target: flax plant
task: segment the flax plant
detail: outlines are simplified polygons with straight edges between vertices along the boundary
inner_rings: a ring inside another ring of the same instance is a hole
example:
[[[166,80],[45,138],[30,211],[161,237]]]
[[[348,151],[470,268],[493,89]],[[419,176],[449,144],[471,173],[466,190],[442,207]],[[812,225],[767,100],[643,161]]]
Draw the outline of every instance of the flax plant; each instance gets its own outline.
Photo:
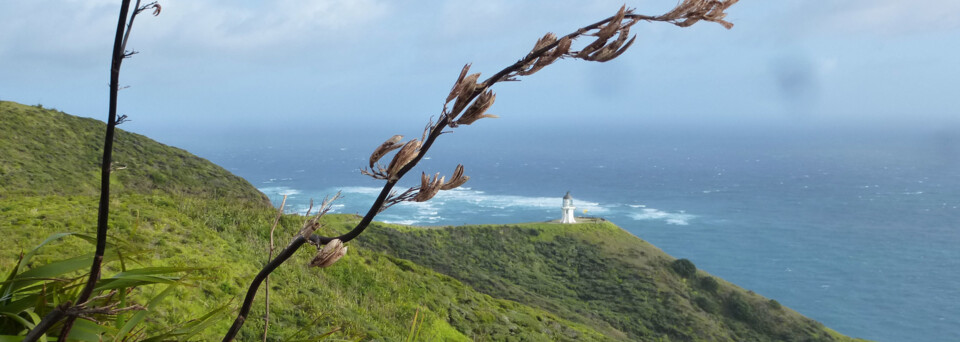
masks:
[[[462,165],[457,165],[449,180],[438,173],[432,175],[422,172],[419,186],[410,187],[400,193],[393,190],[399,181],[414,168],[441,135],[462,125],[471,125],[482,119],[498,117],[487,112],[495,102],[497,96],[491,89],[497,82],[516,81],[522,76],[530,76],[560,59],[580,59],[588,61],[604,62],[617,58],[633,44],[636,36],[630,36],[630,27],[641,21],[670,23],[684,28],[700,21],[716,22],[729,29],[734,25],[724,20],[726,10],[739,0],[684,0],[672,10],[660,16],[639,15],[624,6],[614,15],[561,37],[548,33],[538,40],[531,51],[518,61],[479,83],[481,73],[470,73],[470,63],[463,67],[445,100],[437,122],[429,121],[419,139],[414,138],[404,143],[401,135],[393,135],[377,147],[370,156],[368,166],[361,170],[362,174],[385,182],[377,198],[358,224],[350,231],[340,236],[330,237],[315,234],[320,228],[319,218],[329,210],[329,203],[338,196],[325,202],[318,214],[305,222],[299,234],[272,260],[266,264],[252,281],[234,322],[222,340],[233,341],[246,319],[259,287],[269,274],[286,261],[303,245],[308,243],[318,247],[318,253],[310,262],[311,266],[328,267],[344,256],[348,249],[346,244],[364,231],[378,213],[398,203],[427,201],[442,191],[459,187],[468,180]],[[573,51],[574,42],[582,38],[594,40]],[[379,161],[393,152],[389,163],[385,165]]]

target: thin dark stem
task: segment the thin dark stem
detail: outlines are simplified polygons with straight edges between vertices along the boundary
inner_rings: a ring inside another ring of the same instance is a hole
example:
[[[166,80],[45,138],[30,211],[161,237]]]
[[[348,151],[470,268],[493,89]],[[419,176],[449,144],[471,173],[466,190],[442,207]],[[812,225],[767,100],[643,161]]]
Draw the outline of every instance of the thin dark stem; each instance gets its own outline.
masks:
[[[260,286],[274,270],[286,261],[302,246],[309,241],[320,244],[326,244],[334,238],[322,237],[313,234],[309,240],[299,235],[286,247],[258,273],[252,281],[239,310],[237,317],[232,325],[224,337],[222,341],[232,341],[236,336],[246,319],[252,306],[254,300]],[[378,212],[379,205],[382,205],[393,186],[396,182],[388,182],[384,187],[371,209],[351,233],[355,231],[362,232],[365,227],[371,222],[373,218]]]
[[[102,263],[106,248],[107,226],[109,211],[110,185],[110,169],[112,158],[112,151],[117,120],[117,103],[119,72],[124,55],[123,51],[125,27],[130,5],[130,0],[122,0],[111,59],[110,90],[109,108],[107,125],[104,140],[104,148],[101,167],[101,193],[98,211],[97,238],[95,253],[87,281],[79,296],[74,303],[78,305],[84,303],[90,299],[96,284],[100,277]],[[32,329],[27,334],[22,341],[31,342],[36,341],[59,321],[66,317],[59,336],[61,340],[66,339],[76,319],[76,316],[67,316],[64,309],[58,307],[49,313]]]
[[[298,235],[292,242],[277,255],[277,257],[267,264],[256,276],[253,280],[242,304],[237,317],[225,336],[222,341],[232,341],[242,326],[249,312],[258,289],[260,285],[267,277],[274,270],[293,255],[307,240],[303,237]]]
[[[84,303],[92,296],[96,283],[100,277],[103,258],[105,253],[108,224],[110,193],[110,167],[112,160],[113,145],[117,120],[117,103],[119,87],[119,74],[122,61],[125,56],[123,48],[126,41],[124,34],[131,27],[135,14],[130,17],[130,21],[125,30],[125,23],[128,16],[131,0],[123,0],[121,6],[113,49],[110,76],[110,93],[108,118],[104,142],[104,146],[101,169],[101,194],[99,203],[97,233],[97,242],[95,254],[87,282],[76,301],[77,305]],[[64,323],[59,336],[63,339],[67,337],[76,319],[76,316],[69,316]]]
[[[126,46],[129,39],[132,28],[133,22],[136,16],[140,11],[140,6],[141,0],[137,0],[133,7],[135,12],[131,15],[122,39],[120,50],[126,57]]]
[[[356,226],[349,232],[335,238],[323,237],[315,235],[311,236],[310,241],[316,243],[325,244],[334,239],[338,239],[345,243],[355,238],[365,230],[380,211],[390,192],[399,180],[420,161],[435,141],[442,133],[448,122],[447,118],[443,116],[430,132],[420,151],[416,157],[397,173],[396,180],[387,181],[380,193],[366,214]],[[259,287],[276,268],[287,260],[300,247],[309,240],[298,236],[282,251],[258,273],[251,283],[234,323],[223,338],[223,342],[232,341],[246,320]]]
[[[274,245],[274,232],[282,216],[285,203],[287,199],[287,195],[284,195],[275,220],[270,230],[269,250],[268,255],[267,262],[273,259]],[[266,342],[269,329],[269,311],[270,305],[269,296],[270,292],[269,275],[265,280],[266,285],[265,288],[265,312],[264,321],[265,321],[263,337],[263,341]]]
[[[58,322],[63,319],[66,315],[64,308],[72,304],[73,303],[67,302],[62,305],[55,308],[46,315],[43,318],[24,338],[22,341],[37,341],[45,332],[49,330]]]

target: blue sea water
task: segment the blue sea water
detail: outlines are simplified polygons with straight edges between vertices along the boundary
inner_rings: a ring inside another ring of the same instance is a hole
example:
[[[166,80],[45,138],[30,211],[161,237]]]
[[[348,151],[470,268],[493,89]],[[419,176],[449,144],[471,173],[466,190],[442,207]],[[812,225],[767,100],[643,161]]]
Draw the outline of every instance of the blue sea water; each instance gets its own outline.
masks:
[[[559,219],[561,197],[570,190],[580,216],[602,216],[677,257],[690,259],[701,269],[784,304],[844,334],[879,341],[960,341],[960,200],[960,139],[946,131],[889,131],[790,129],[721,130],[708,128],[670,129],[601,128],[588,126],[579,128],[473,132],[473,128],[444,136],[415,171],[451,173],[458,162],[464,164],[471,179],[462,189],[443,192],[427,203],[402,203],[380,214],[377,220],[416,225],[449,225],[541,221]],[[342,191],[344,196],[334,207],[337,213],[365,213],[382,184],[359,174],[373,148],[388,135],[350,136],[328,132],[316,141],[251,141],[225,146],[196,143],[185,146],[250,181],[278,204],[282,194],[289,195],[287,211],[305,211],[309,201]],[[401,185],[417,186],[420,178],[412,177]]]

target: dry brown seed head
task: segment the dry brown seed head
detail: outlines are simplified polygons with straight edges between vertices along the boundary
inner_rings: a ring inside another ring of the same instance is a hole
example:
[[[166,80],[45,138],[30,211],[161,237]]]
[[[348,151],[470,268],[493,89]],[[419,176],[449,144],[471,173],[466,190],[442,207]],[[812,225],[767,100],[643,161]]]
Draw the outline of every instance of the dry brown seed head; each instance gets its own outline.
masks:
[[[705,1],[703,0],[685,0],[678,5],[671,11],[661,16],[665,19],[679,19],[687,15],[697,7],[702,6]]]
[[[471,65],[472,64],[466,64],[462,69],[460,74],[458,78],[446,100],[445,103],[449,103],[451,100],[459,95],[459,88]]]
[[[458,187],[462,185],[471,178],[463,175],[464,171],[463,165],[458,164],[452,176],[450,181],[445,183],[441,186],[441,190],[450,190]]]
[[[429,177],[424,173],[422,173],[421,181],[421,185],[418,193],[412,200],[416,202],[423,202],[428,200],[435,196],[441,189],[441,188],[444,183],[444,177],[440,177],[438,172],[433,177]]]
[[[421,141],[426,141],[429,134],[434,128],[435,126],[433,122],[431,117],[430,121],[428,121],[427,125],[426,125],[422,134]]]
[[[532,67],[529,67],[525,70],[521,70],[517,73],[522,76],[530,75],[540,70],[556,61],[559,58],[568,53],[571,45],[571,40],[567,37],[562,37],[553,49],[544,53],[541,57],[537,59]]]
[[[535,46],[531,52],[535,52],[557,41],[557,40],[556,36],[552,33],[547,33],[544,37],[540,38],[535,45]]]
[[[588,45],[584,47],[578,52],[574,56],[574,57],[583,59],[587,59],[591,54],[605,46],[608,39],[604,38],[599,38]]]
[[[333,264],[345,255],[347,251],[347,247],[343,245],[342,241],[338,239],[334,239],[326,244],[310,262],[310,266],[325,268],[330,266]]]
[[[455,103],[451,112],[454,116],[465,108],[469,100],[478,86],[477,81],[479,79],[480,73],[476,73],[466,76],[459,84],[459,88]]]
[[[604,26],[600,28],[596,34],[598,41],[602,40],[604,41],[608,39],[614,35],[620,28],[621,22],[624,18],[626,10],[625,4],[623,5],[616,15]]]
[[[421,143],[418,139],[413,139],[405,144],[396,154],[388,167],[387,172],[391,180],[396,180],[398,172],[417,156]]]
[[[726,15],[725,10],[739,1],[737,0],[685,0],[671,11],[659,17],[658,20],[668,21],[678,26],[685,27],[690,26],[701,20],[716,22],[729,29],[733,27],[732,23],[722,20]]]
[[[619,56],[624,52],[632,45],[636,38],[636,36],[634,36],[621,48],[618,50],[608,50],[610,51],[605,50],[597,53],[592,61],[605,62],[614,59]]]
[[[492,105],[495,102],[496,96],[492,91],[488,90],[479,96],[457,121],[457,124],[469,125],[474,122],[482,118],[496,118],[496,115],[484,114]]]
[[[402,146],[402,145],[398,143],[402,140],[403,136],[401,135],[394,135],[383,143],[371,154],[369,162],[369,166],[372,170],[374,168],[374,164],[378,161],[385,155],[390,152]]]
[[[552,62],[552,59],[548,62],[543,59],[549,55],[549,51],[545,51],[539,55],[539,57],[531,59],[518,69],[517,74],[523,76],[530,75],[541,69]],[[526,58],[530,58],[532,56],[536,56],[537,51],[543,49],[557,41],[556,36],[552,33],[547,33],[545,36],[540,38]]]
[[[710,10],[710,12],[705,15],[705,19],[709,21],[717,22],[723,26],[727,29],[731,29],[733,26],[733,24],[724,20],[723,20],[726,16],[725,10],[737,2],[739,0],[729,0],[720,3]]]
[[[629,27],[633,25],[633,23],[629,23],[620,30],[617,38],[615,41],[608,44],[601,49],[595,52],[589,56],[584,58],[586,60],[604,62],[614,59],[624,52],[633,42],[634,37],[628,42],[626,46],[621,47],[624,43],[629,35]]]
[[[558,58],[569,52],[570,46],[571,48],[572,40],[568,37],[563,37],[558,43],[556,47],[552,50],[551,55],[554,58]]]

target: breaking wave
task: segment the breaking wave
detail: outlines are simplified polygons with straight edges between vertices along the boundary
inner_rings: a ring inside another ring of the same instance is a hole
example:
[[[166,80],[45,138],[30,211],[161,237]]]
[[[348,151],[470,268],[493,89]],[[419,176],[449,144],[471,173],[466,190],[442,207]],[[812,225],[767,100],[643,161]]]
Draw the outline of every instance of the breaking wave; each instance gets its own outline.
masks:
[[[271,187],[257,188],[262,192],[271,198],[275,196],[281,196],[285,195],[290,196],[296,195],[302,192],[299,190],[284,186],[279,186],[277,187]]]
[[[672,213],[651,208],[644,208],[639,212],[628,215],[635,220],[660,220],[664,221],[668,224],[679,225],[689,225],[689,221],[695,218],[697,216],[690,214],[688,214],[682,211]]]
[[[402,202],[379,214],[377,219],[384,222],[409,225],[455,225],[480,223],[548,221],[560,218],[562,197],[524,196],[490,194],[482,191],[464,187],[447,191],[442,191],[428,202]],[[669,212],[651,208],[641,204],[623,204],[617,203],[603,204],[574,198],[575,212],[577,216],[599,216],[609,219],[657,220],[674,225],[687,225],[697,216],[683,212]],[[331,212],[364,214],[382,189],[375,187],[360,187],[356,186],[308,193],[315,200],[315,207],[325,197],[340,191],[343,197],[332,206]],[[286,187],[271,187],[259,189],[272,198],[281,195],[300,195],[292,201],[288,198],[287,212],[305,213],[309,207],[307,198],[298,190]]]

